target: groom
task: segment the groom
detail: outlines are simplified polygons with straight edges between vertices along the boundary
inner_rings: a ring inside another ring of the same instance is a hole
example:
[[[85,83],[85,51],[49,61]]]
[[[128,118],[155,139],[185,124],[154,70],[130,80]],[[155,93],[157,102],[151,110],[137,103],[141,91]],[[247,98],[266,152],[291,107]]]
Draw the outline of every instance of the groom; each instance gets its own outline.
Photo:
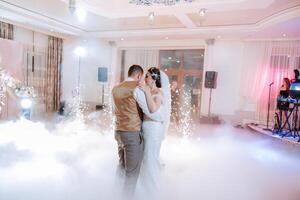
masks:
[[[121,173],[125,174],[124,191],[127,198],[133,197],[138,177],[143,156],[143,139],[141,127],[142,125],[143,113],[144,113],[151,118],[158,121],[163,121],[158,112],[154,113],[150,113],[148,109],[144,93],[137,87],[139,83],[143,78],[143,68],[138,65],[132,65],[129,69],[128,74],[128,78],[123,82],[113,88],[112,92],[114,104],[114,112],[116,117],[115,128],[115,138],[118,144],[119,164],[119,169]]]

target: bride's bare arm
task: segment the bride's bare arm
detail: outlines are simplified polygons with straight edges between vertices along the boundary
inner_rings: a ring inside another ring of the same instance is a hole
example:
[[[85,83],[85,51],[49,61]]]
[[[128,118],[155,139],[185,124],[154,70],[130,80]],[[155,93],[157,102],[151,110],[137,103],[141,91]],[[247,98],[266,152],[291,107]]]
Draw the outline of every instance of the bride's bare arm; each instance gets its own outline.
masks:
[[[147,105],[149,109],[150,113],[152,113],[156,112],[159,108],[161,104],[161,100],[158,96],[154,97],[153,96],[151,93],[150,89],[146,86],[140,86],[140,87],[145,93]]]

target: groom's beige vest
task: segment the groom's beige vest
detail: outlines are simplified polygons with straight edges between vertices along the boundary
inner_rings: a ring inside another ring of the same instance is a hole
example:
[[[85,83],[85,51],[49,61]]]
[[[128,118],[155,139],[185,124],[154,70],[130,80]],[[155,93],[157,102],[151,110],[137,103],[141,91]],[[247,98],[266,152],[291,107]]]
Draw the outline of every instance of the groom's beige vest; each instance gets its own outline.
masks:
[[[112,92],[114,103],[114,110],[116,118],[116,131],[137,132],[141,130],[142,117],[142,113],[133,95],[134,91],[138,84],[136,81],[125,81],[118,85],[113,88]]]

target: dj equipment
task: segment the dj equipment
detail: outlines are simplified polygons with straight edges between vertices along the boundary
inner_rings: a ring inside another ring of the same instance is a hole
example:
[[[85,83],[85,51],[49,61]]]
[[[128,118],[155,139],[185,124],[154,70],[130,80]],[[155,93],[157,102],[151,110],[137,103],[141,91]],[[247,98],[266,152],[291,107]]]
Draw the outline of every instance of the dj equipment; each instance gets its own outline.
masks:
[[[300,99],[300,83],[296,82],[294,83],[292,83],[290,87],[289,93],[290,97],[296,99]]]
[[[289,91],[281,91],[277,99],[277,109],[280,111],[275,113],[275,120],[276,124],[274,127],[273,134],[277,134],[281,136],[282,137],[286,137],[290,136],[294,138],[299,138],[297,142],[300,142],[300,123],[298,114],[300,102],[300,84],[296,83],[298,84],[292,84]],[[285,116],[285,120],[283,120],[283,115]],[[288,127],[287,130],[286,129],[285,131],[286,127]],[[299,85],[299,89],[298,91],[298,87]]]
[[[289,106],[291,102],[289,102],[290,100],[288,99],[289,95],[289,91],[280,91],[280,93],[277,99],[277,109],[287,111],[289,108]]]

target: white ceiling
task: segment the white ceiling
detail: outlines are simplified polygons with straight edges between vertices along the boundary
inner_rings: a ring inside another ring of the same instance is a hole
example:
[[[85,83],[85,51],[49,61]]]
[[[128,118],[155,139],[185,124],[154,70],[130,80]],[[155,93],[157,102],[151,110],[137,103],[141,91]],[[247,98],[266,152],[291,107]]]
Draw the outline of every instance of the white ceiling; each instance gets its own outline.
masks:
[[[284,34],[289,38],[300,38],[300,0],[196,0],[192,3],[184,3],[174,6],[140,6],[128,3],[130,0],[110,0],[109,3],[105,0],[77,0],[78,6],[88,11],[87,17],[85,22],[79,22],[77,18],[68,11],[68,0],[0,0],[0,17],[5,17],[2,20],[47,31],[51,30],[60,34],[73,35],[92,36],[104,38],[110,40],[117,40],[121,38],[129,39],[161,39],[166,37],[171,38],[195,38],[199,39],[216,37],[229,38],[280,38]],[[204,18],[200,18],[198,11],[202,8],[207,8],[207,13]],[[153,11],[155,14],[155,20],[151,24],[148,19],[148,13]]]

